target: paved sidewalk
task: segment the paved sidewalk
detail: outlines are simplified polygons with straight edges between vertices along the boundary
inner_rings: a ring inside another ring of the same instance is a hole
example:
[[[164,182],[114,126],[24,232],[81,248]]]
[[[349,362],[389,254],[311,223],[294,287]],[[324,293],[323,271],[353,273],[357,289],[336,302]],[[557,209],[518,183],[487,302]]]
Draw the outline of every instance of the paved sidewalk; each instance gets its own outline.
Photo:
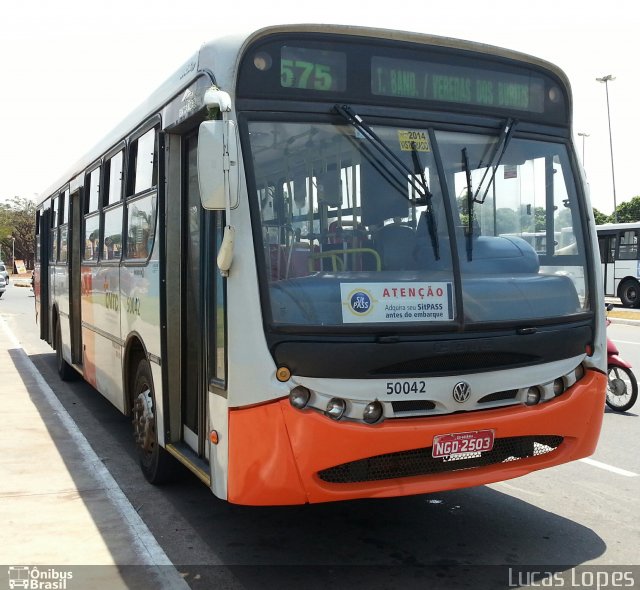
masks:
[[[172,589],[188,588],[148,529],[19,344],[5,322],[0,317],[0,406],[2,410],[2,426],[0,436],[0,588],[9,588],[9,579],[37,579],[41,582],[65,582],[64,586],[50,586],[69,590],[89,588],[93,590],[128,588]]]

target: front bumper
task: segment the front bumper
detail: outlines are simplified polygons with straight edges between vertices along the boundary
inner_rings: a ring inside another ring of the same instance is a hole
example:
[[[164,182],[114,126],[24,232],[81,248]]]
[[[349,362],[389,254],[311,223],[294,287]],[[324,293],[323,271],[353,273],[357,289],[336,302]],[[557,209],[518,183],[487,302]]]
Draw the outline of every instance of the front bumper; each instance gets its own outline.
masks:
[[[606,376],[591,370],[581,380],[556,399],[534,406],[516,406],[451,415],[387,420],[377,425],[332,420],[317,412],[294,410],[286,399],[245,409],[232,409],[229,413],[229,454],[228,501],[250,505],[283,505],[417,494],[481,485],[512,478],[591,455],[595,450],[603,418]],[[435,435],[493,428],[498,449],[527,448],[535,440],[548,450],[521,458],[496,455],[495,459],[464,464],[455,461],[434,470],[429,448]],[[385,469],[369,470],[365,476],[357,477],[366,466],[374,463],[387,465]],[[423,456],[416,464],[425,466],[406,469],[406,457]],[[558,441],[557,447],[545,447],[549,440]],[[371,479],[371,473],[378,473],[380,477]],[[342,477],[326,476],[342,472]]]

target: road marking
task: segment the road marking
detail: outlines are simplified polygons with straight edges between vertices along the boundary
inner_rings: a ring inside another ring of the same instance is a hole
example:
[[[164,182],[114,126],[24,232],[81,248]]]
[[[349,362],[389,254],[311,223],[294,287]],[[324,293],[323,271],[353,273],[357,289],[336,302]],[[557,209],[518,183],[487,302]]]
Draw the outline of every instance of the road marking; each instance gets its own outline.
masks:
[[[639,474],[632,472],[619,468],[588,458],[579,460],[585,463],[594,467],[609,471],[616,474],[628,477],[638,477]]]

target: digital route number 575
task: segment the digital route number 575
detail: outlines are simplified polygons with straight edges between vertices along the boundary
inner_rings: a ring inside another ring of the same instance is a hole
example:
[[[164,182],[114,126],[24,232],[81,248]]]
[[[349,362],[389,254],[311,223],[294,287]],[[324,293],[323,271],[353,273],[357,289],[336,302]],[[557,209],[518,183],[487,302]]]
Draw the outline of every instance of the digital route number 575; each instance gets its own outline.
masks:
[[[297,60],[281,59],[281,86],[289,88],[297,88],[324,91],[330,90],[332,86],[331,66],[307,61]]]

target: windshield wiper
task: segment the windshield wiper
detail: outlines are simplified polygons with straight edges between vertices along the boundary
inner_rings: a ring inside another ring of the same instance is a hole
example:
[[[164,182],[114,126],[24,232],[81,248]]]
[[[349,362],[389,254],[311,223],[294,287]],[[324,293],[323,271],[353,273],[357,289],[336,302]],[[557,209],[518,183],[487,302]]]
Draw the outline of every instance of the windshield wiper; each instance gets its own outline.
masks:
[[[416,142],[412,142],[412,158],[415,170],[411,170],[362,119],[349,105],[335,104],[334,109],[364,137],[396,170],[406,177],[411,187],[418,197],[412,200],[408,198],[402,189],[400,193],[415,205],[427,205],[427,225],[434,253],[435,259],[439,261],[439,248],[436,222],[432,202],[432,194],[429,190],[417,150]],[[374,166],[379,163],[376,159],[372,159]],[[416,174],[421,181],[416,183]],[[364,154],[369,158],[371,155]]]
[[[495,180],[495,175],[505,153],[511,139],[514,130],[518,121],[512,118],[508,118],[505,122],[500,132],[500,136],[493,152],[490,158],[483,176],[473,197],[473,201],[482,204],[485,202],[489,189]],[[490,180],[481,199],[477,199],[490,168],[492,168],[492,172]]]
[[[420,198],[415,200],[416,205],[421,205],[425,204],[429,190],[425,181],[424,186],[415,181],[415,174],[380,138],[362,119],[362,118],[353,111],[349,105],[342,105],[336,104],[333,108],[369,141],[386,160],[400,173],[406,175],[411,186]]]
[[[462,163],[466,178],[466,188],[467,210],[468,217],[467,228],[466,242],[467,258],[469,262],[472,261],[473,247],[473,218],[474,210],[473,208],[474,198],[472,190],[472,181],[468,158],[467,149],[465,146],[462,150]]]
[[[437,226],[435,215],[433,209],[432,194],[429,190],[424,173],[424,167],[420,159],[417,148],[416,141],[411,141],[412,153],[412,158],[414,165],[415,172],[421,181],[424,192],[426,204],[427,224],[435,260],[440,260]]]

